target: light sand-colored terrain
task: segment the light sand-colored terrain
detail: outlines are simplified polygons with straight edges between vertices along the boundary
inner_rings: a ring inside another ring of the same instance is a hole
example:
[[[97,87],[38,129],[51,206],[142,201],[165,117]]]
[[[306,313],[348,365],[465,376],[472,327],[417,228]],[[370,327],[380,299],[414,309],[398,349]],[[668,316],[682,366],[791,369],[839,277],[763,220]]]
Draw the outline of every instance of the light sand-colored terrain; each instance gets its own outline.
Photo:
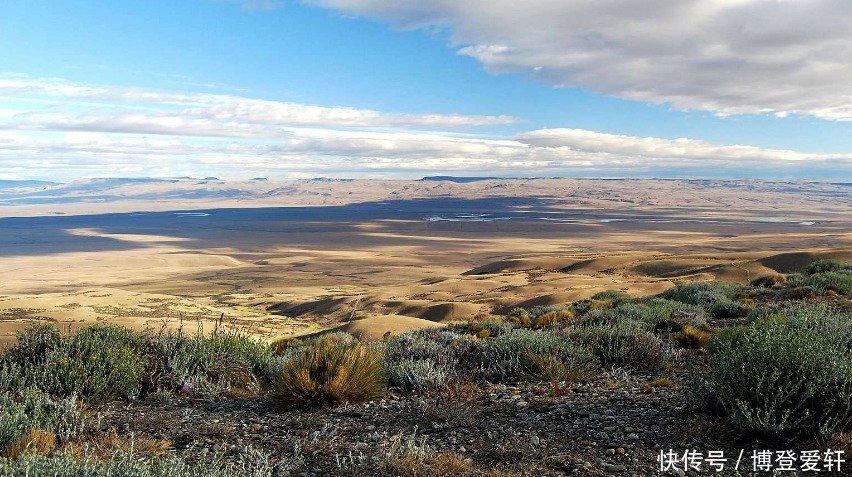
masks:
[[[304,334],[341,325],[356,334],[371,336],[511,310],[515,306],[545,305],[576,300],[610,288],[640,295],[658,293],[680,281],[714,279],[742,281],[775,271],[790,272],[816,258],[852,260],[852,185],[827,183],[544,179],[489,180],[466,183],[447,181],[200,181],[187,179],[170,181],[90,181],[50,187],[0,188],[0,340],[7,340],[30,320],[51,320],[72,328],[98,321],[137,326],[202,326],[209,330],[220,315],[265,337]]]

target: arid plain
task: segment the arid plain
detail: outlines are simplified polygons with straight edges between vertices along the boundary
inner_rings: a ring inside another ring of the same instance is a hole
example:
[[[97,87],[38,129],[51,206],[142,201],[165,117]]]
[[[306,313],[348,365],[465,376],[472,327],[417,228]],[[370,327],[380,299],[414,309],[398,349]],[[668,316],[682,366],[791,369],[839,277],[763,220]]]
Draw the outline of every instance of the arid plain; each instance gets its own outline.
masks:
[[[374,336],[485,314],[503,314],[514,307],[569,302],[611,288],[639,295],[658,293],[681,281],[717,278],[742,282],[773,271],[788,272],[817,258],[852,259],[852,184],[834,183],[735,181],[534,179],[495,179],[468,181],[438,178],[424,181],[362,180],[243,181],[195,180],[91,180],[59,185],[0,185],[0,341],[8,341],[31,320],[52,320],[65,330],[98,321],[134,326],[211,327],[219,316],[266,338],[304,334],[339,326],[358,334]]]

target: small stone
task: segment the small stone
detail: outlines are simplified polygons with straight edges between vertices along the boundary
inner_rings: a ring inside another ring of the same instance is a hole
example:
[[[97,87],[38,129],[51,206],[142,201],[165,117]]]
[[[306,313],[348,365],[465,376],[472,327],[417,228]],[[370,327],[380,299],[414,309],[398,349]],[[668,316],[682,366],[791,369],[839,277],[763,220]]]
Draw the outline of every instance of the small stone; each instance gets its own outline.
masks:
[[[633,433],[632,433],[628,435],[628,438],[633,441],[637,441],[641,439],[640,438],[637,434]]]
[[[607,449],[606,449],[605,453],[608,455],[615,455],[616,451],[615,449],[611,448]]]
[[[530,439],[530,443],[532,443],[532,445],[536,446],[540,444],[541,444],[541,439],[538,438],[538,436],[532,436]]]
[[[618,447],[616,450],[616,454],[623,455],[627,452],[626,451],[624,447]]]

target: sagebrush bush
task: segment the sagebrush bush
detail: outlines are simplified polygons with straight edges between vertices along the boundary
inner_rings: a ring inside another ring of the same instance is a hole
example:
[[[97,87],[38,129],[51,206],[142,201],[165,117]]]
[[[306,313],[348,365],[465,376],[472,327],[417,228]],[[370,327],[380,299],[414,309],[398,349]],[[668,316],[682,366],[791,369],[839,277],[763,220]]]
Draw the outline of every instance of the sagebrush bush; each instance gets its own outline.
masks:
[[[406,391],[414,391],[423,392],[447,388],[456,371],[447,365],[438,365],[431,359],[424,359],[404,359],[389,365],[388,380],[390,386]]]
[[[599,292],[594,295],[589,299],[594,300],[606,300],[616,302],[621,302],[629,300],[632,298],[628,293],[622,291],[614,290],[607,290],[605,291]]]
[[[829,272],[848,271],[852,271],[852,263],[843,263],[832,260],[819,260],[810,264],[803,269],[802,272],[807,275],[811,275]]]
[[[848,428],[852,419],[852,360],[847,349],[812,329],[788,323],[762,322],[749,327],[727,330],[711,341],[709,348],[709,368],[695,385],[696,393],[706,404],[719,406],[742,431],[772,437],[793,437],[802,432],[829,434],[834,431]]]
[[[668,346],[656,335],[648,330],[646,324],[629,319],[601,324],[590,324],[572,329],[570,333],[575,339],[592,350],[600,360],[601,364],[607,367],[626,367],[636,369],[651,370],[660,368],[667,364],[670,351]]]
[[[349,345],[342,345],[331,340],[321,340],[316,343],[301,350],[300,354],[286,363],[273,385],[269,395],[274,404],[283,409],[306,407],[332,406],[345,403],[370,401],[384,396],[386,383],[385,366],[382,355],[375,350],[363,344]]]
[[[39,429],[50,432],[62,443],[66,442],[82,433],[93,425],[92,418],[82,411],[74,397],[56,400],[43,392],[33,389],[24,389],[17,393],[0,392],[0,451],[4,451],[17,440],[34,429]]]
[[[411,331],[377,344],[386,361],[389,383],[393,387],[407,391],[440,389],[455,381],[475,380],[479,373],[484,338],[490,335],[489,328],[472,328],[481,323],[490,324],[490,321],[476,321],[472,323],[457,325],[453,328],[466,331],[461,333],[447,329],[435,328]],[[467,333],[478,329],[474,336]]]
[[[173,331],[166,329],[145,331],[145,354],[151,357],[146,373],[146,390],[153,391],[158,389],[181,390],[205,397],[214,397],[229,391],[258,392],[262,384],[270,382],[274,373],[280,368],[284,359],[270,346],[254,339],[244,332],[234,327],[216,329],[211,335],[205,335],[200,330],[193,335],[186,336],[182,330]]]
[[[482,362],[482,368],[486,379],[493,381],[504,381],[514,379],[523,379],[529,377],[528,370],[524,368],[531,356],[550,356],[559,361],[569,369],[574,370],[583,375],[590,373],[597,367],[597,361],[593,353],[588,349],[570,340],[568,336],[551,331],[519,329],[486,341],[483,349]]]
[[[33,322],[26,328],[16,334],[17,342],[8,352],[5,358],[11,361],[24,364],[29,363],[38,363],[42,362],[46,353],[59,345],[62,339],[59,330],[54,323],[49,323]]]
[[[95,325],[81,329],[77,334],[62,338],[55,329],[50,326],[35,324],[19,334],[20,342],[5,353],[0,361],[0,377],[14,377],[14,380],[0,382],[0,389],[16,392],[28,388],[36,388],[51,394],[63,396],[77,395],[92,400],[101,401],[117,398],[133,398],[139,394],[141,378],[146,365],[146,360],[141,351],[141,336],[126,329],[116,326]]]
[[[665,298],[689,304],[701,306],[707,309],[718,302],[726,300],[731,301],[735,300],[738,293],[742,287],[733,283],[715,281],[709,282],[697,282],[682,284],[668,290],[661,295]]]
[[[831,271],[829,272],[814,274],[807,277],[802,281],[801,285],[811,288],[819,295],[825,295],[831,292],[842,295],[852,295],[852,274]]]
[[[716,318],[734,318],[747,316],[751,309],[745,304],[739,301],[735,301],[726,299],[720,299],[709,306],[710,314]]]
[[[129,330],[116,326],[106,326],[94,325],[82,329],[45,354],[41,374],[37,380],[37,387],[50,393],[65,396],[75,394],[94,401],[103,401],[116,398],[134,399],[141,392],[141,378],[146,365],[146,360],[140,352],[141,343],[138,335]]]

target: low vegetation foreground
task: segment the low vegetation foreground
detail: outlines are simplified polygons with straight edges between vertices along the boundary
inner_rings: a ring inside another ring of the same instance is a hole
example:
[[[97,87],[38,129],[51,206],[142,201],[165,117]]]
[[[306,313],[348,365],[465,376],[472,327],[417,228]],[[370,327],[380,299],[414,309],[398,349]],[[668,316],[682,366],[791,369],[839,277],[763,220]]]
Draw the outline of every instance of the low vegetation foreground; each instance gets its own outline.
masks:
[[[770,459],[773,467],[758,467],[760,451],[793,452],[789,470],[807,473],[806,465],[817,465],[823,474],[848,472],[842,461],[852,450],[852,265],[821,260],[794,274],[759,277],[747,285],[719,282],[685,283],[656,296],[634,297],[615,290],[563,305],[514,310],[500,319],[479,319],[365,342],[339,332],[269,344],[259,342],[234,327],[222,325],[211,333],[159,330],[132,331],[121,327],[94,325],[68,335],[50,324],[32,324],[0,358],[0,476],[108,476],[467,475],[606,475],[765,474],[787,462]],[[706,459],[712,451],[728,457],[726,465]],[[818,463],[803,451],[820,449]],[[742,451],[743,464],[733,467]]]

